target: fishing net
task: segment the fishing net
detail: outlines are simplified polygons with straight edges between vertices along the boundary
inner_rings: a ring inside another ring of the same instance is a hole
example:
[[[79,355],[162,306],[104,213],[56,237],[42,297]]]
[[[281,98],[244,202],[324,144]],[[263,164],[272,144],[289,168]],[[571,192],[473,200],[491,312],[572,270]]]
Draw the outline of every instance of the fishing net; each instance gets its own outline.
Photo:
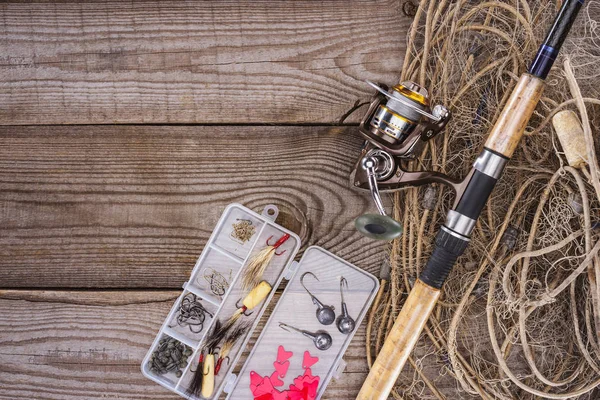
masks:
[[[468,252],[460,259],[444,287],[443,295],[392,394],[397,399],[445,399],[447,395],[468,399],[600,398],[600,391],[594,388],[600,383],[600,182],[596,156],[600,118],[600,2],[590,1],[585,4],[557,63],[547,80],[547,87],[523,139],[478,222]],[[470,169],[510,93],[539,46],[560,5],[554,2],[520,0],[479,2],[463,0],[423,0],[414,10],[414,21],[408,36],[408,49],[400,80],[414,80],[428,89],[434,103],[446,104],[454,114],[450,124],[408,168],[440,171],[456,177],[464,177]],[[453,200],[452,192],[433,186],[406,190],[394,194],[394,217],[402,222],[406,233],[390,246],[391,277],[370,315],[368,357],[372,363],[401,308],[403,302],[432,251],[433,239]],[[558,111],[575,110],[584,129],[589,164],[580,169],[569,166],[550,120]],[[411,4],[398,4],[407,12]]]

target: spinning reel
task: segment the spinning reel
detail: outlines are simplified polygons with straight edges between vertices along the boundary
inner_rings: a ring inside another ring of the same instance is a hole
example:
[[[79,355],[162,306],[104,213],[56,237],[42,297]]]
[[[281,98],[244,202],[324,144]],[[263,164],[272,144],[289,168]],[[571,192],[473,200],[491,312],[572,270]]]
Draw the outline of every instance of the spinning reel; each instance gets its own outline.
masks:
[[[428,91],[414,82],[407,81],[388,89],[371,82],[367,83],[378,91],[359,127],[360,133],[366,140],[359,159],[351,176],[351,180],[356,188],[369,190],[380,214],[365,214],[355,219],[355,226],[364,236],[381,240],[391,240],[403,234],[401,224],[386,214],[379,191],[393,191],[410,186],[417,186],[435,182],[447,184],[458,193],[460,182],[440,173],[429,171],[408,171],[403,168],[402,162],[416,158],[426,143],[444,129],[451,117],[450,111],[440,104],[430,108]]]

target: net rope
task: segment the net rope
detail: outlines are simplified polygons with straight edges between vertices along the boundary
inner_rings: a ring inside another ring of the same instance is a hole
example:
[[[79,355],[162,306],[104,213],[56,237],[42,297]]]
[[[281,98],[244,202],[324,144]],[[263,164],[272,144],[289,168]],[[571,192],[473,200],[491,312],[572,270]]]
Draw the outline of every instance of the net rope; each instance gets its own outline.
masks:
[[[459,393],[465,399],[599,398],[600,368],[600,182],[597,158],[600,116],[600,1],[587,1],[547,81],[547,87],[521,143],[477,223],[469,249],[459,261],[445,285],[441,299],[392,394],[397,399],[445,399],[448,394]],[[422,0],[415,12],[400,80],[413,80],[427,88],[434,104],[449,105],[454,117],[445,129],[408,168],[440,171],[457,178],[466,176],[510,93],[539,46],[560,4],[554,2],[517,0],[508,1]],[[435,236],[454,198],[450,191],[437,187],[435,206],[430,210],[422,207],[426,188],[401,190],[393,195],[394,217],[404,224],[405,234],[390,245],[391,276],[385,292],[381,295],[369,322],[368,360],[374,359],[401,308],[402,304],[429,256]],[[575,110],[584,128],[589,165],[579,169],[569,167],[551,123],[552,116],[564,109]]]

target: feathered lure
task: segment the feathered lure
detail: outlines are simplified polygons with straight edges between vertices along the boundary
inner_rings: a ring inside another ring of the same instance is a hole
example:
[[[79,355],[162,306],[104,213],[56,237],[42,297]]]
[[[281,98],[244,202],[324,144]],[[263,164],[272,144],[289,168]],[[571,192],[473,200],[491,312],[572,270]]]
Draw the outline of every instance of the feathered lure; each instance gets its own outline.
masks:
[[[192,380],[187,390],[188,395],[197,397],[200,395],[205,398],[209,398],[212,394],[214,390],[214,371],[215,363],[214,352],[218,344],[226,333],[223,326],[219,320],[216,320],[209,336],[200,350],[198,364]]]
[[[243,299],[242,304],[224,324],[219,319],[215,320],[213,327],[207,336],[205,342],[200,351],[199,362],[196,370],[187,391],[188,395],[192,395],[198,397],[200,395],[205,398],[210,398],[214,392],[215,380],[215,375],[219,372],[223,360],[227,358],[232,349],[235,344],[249,328],[250,323],[240,324],[234,328],[234,326],[242,315],[251,315],[245,312],[253,309],[263,301],[270,292],[272,288],[268,282],[262,281]],[[218,354],[218,361],[214,360]],[[223,341],[223,345],[219,346]]]
[[[290,238],[290,234],[285,234],[272,245],[269,245],[269,241],[272,237],[272,236],[267,239],[267,246],[264,248],[253,257],[248,265],[242,278],[242,289],[245,290],[255,287],[261,282],[265,269],[272,259],[274,255],[282,255],[285,251],[276,254],[277,249]]]
[[[241,324],[237,326],[228,334],[220,348],[214,370],[215,375],[218,375],[222,364],[225,359],[229,359],[229,355],[231,351],[237,342],[248,330],[251,324],[249,322]]]
[[[200,394],[202,397],[209,398],[214,390],[214,367],[215,363],[213,354],[204,347],[200,351],[198,364],[192,380],[186,392],[190,396],[198,397]]]

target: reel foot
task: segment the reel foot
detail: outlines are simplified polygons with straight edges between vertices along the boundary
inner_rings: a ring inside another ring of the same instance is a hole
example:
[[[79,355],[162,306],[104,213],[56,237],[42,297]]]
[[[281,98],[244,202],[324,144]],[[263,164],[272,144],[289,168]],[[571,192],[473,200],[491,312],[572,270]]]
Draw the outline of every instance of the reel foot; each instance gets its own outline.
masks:
[[[358,231],[365,236],[377,240],[383,240],[390,241],[402,235],[403,231],[402,225],[391,217],[377,214],[364,214],[355,219],[355,226]]]

